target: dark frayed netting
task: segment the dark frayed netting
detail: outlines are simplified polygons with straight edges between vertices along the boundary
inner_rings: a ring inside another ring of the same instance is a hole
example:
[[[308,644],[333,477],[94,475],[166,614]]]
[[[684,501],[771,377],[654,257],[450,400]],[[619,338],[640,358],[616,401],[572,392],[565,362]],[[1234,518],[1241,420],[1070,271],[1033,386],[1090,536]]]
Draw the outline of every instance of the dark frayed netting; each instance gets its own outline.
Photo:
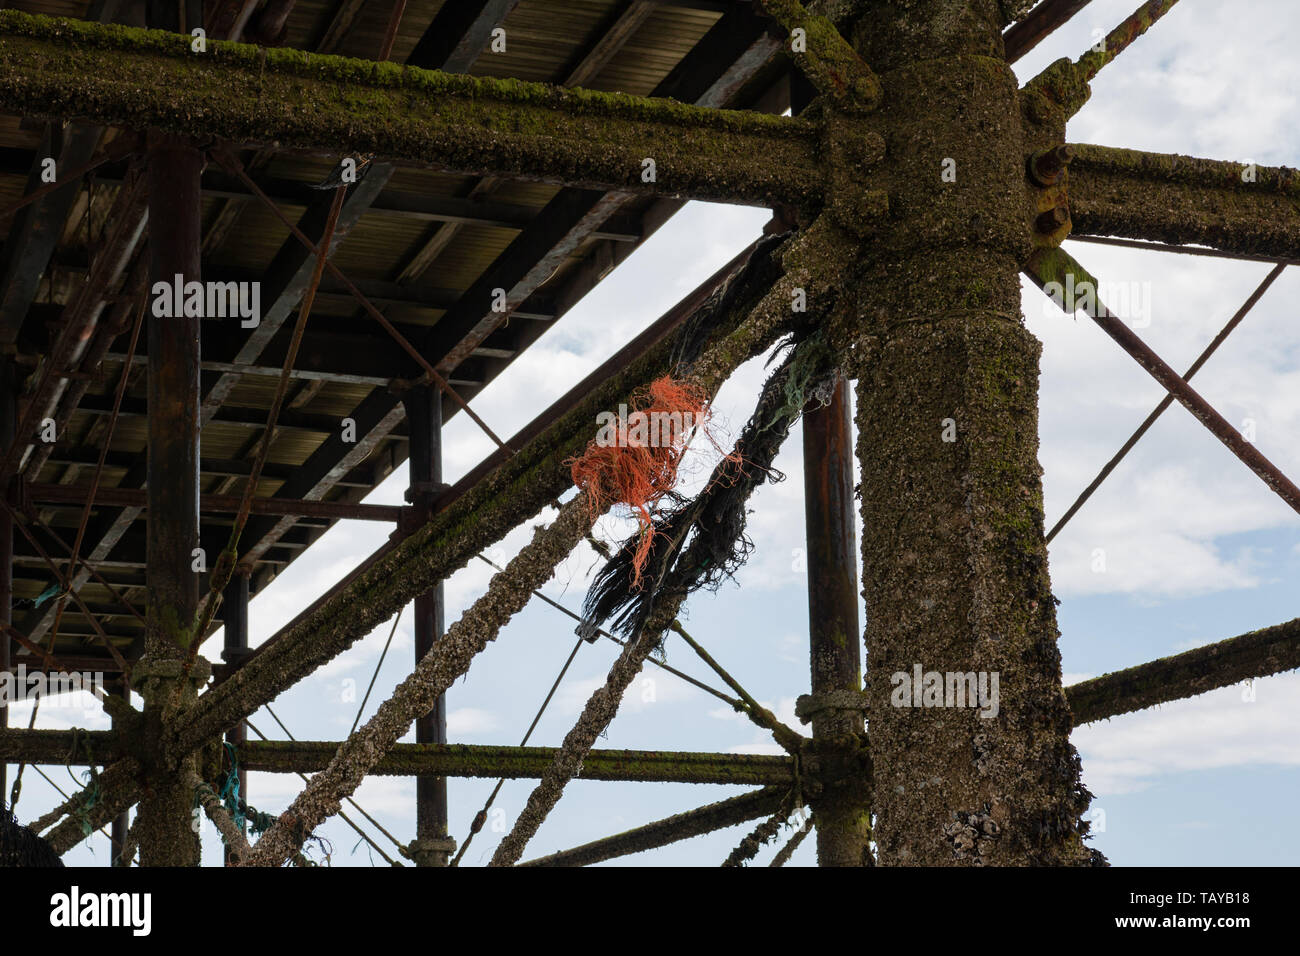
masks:
[[[29,828],[19,823],[8,806],[0,806],[0,867],[64,867],[63,862],[46,841]]]

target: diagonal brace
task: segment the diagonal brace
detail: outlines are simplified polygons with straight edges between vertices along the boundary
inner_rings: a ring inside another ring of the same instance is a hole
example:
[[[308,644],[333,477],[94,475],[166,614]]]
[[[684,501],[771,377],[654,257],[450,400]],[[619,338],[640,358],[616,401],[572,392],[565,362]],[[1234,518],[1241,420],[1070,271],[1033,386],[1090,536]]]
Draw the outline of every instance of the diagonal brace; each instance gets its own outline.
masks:
[[[1300,489],[1248,441],[1201,396],[1095,296],[1098,286],[1097,281],[1067,253],[1058,248],[1044,249],[1036,251],[1025,267],[1025,273],[1042,288],[1053,283],[1063,286],[1067,277],[1073,277],[1073,289],[1089,288],[1095,299],[1094,321],[1157,380],[1162,386],[1293,509],[1300,515]],[[1066,302],[1067,310],[1073,311],[1076,303]]]
[[[803,45],[791,50],[791,57],[820,93],[824,94],[844,109],[854,112],[868,111],[878,106],[883,94],[880,80],[827,17],[813,14],[797,0],[757,0],[759,12],[775,20],[793,37],[796,30],[802,31]]]

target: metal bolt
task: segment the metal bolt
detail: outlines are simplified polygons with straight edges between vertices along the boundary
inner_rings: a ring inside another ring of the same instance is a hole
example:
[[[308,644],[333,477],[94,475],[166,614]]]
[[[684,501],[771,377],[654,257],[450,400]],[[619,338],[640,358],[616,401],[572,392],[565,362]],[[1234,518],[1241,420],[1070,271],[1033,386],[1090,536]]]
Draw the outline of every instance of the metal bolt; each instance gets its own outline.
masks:
[[[1061,144],[1034,154],[1029,160],[1028,169],[1031,179],[1041,186],[1054,185],[1060,178],[1061,174],[1074,157],[1074,149],[1066,144]]]
[[[1039,214],[1035,221],[1037,231],[1044,234],[1050,234],[1066,223],[1069,217],[1068,210],[1062,206],[1058,206]]]

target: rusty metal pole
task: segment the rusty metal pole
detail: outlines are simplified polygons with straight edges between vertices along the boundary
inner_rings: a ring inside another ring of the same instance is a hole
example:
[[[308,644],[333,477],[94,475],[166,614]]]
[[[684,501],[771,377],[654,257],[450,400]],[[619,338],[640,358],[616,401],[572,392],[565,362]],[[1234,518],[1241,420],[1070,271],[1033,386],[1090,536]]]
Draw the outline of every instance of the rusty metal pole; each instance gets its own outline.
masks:
[[[441,426],[442,422],[441,393],[428,385],[409,390],[403,398],[410,429],[409,488],[407,496],[415,507],[418,521],[427,520],[431,504],[442,488]],[[419,775],[417,779],[417,837],[410,849],[417,866],[446,866],[454,846],[447,833],[447,784],[444,776]],[[443,585],[439,584],[414,599],[415,661],[419,661],[443,634],[444,624]],[[442,694],[431,712],[416,721],[416,743],[446,744],[446,701]]]
[[[811,676],[812,694],[802,706],[810,719],[818,760],[854,761],[860,755],[864,732],[855,521],[853,448],[848,381],[841,378],[828,405],[808,409],[803,418],[803,443]],[[860,767],[845,766],[850,772],[811,800],[815,815],[818,857],[820,866],[860,866],[869,859],[870,820],[865,775]]]
[[[6,510],[0,516],[0,620],[6,627],[12,623],[13,572],[13,521]],[[12,443],[15,432],[17,385],[13,358],[0,356],[0,447],[8,448]],[[6,632],[0,636],[0,673],[8,672],[11,665],[11,640]],[[7,764],[0,760],[0,802],[8,800]],[[0,733],[8,726],[8,704],[0,704]],[[10,490],[16,485],[16,479],[0,491],[8,497]]]
[[[123,810],[112,822],[110,832],[110,867],[121,867],[129,864],[121,858],[129,828],[130,817],[129,810]],[[129,703],[130,699],[130,688],[126,675],[123,675],[121,687],[119,692],[121,697]]]
[[[248,653],[248,625],[249,571],[237,568],[223,593],[222,609],[223,615],[224,638],[223,661],[229,666],[237,666]],[[247,724],[243,720],[226,732],[225,740],[241,752],[247,738]],[[240,799],[247,800],[247,772],[243,770],[241,760],[241,768],[238,772],[238,783]],[[231,855],[228,847],[223,855],[227,866],[231,864]]]
[[[157,760],[165,724],[173,723],[195,694],[195,682],[206,679],[202,660],[188,675],[186,669],[199,595],[198,515],[199,316],[177,308],[176,284],[200,280],[201,207],[200,180],[204,157],[190,142],[151,130],[148,143],[148,162],[151,307],[148,322],[148,464],[147,579],[148,601],[144,656],[134,669],[133,679],[145,702],[144,764],[148,783],[137,821],[142,865],[198,865],[200,850],[199,836],[191,828],[192,793],[181,783],[187,767],[168,766]]]

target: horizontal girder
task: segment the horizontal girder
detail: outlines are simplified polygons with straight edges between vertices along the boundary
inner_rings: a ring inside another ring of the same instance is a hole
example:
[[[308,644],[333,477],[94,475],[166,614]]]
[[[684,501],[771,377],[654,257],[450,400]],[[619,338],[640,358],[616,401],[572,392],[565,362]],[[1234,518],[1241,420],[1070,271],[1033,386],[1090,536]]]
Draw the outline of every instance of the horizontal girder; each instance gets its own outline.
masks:
[[[763,785],[788,784],[794,780],[794,763],[788,756],[718,753],[623,750],[593,750],[583,764],[582,779],[587,780]],[[379,775],[435,775],[477,778],[539,778],[554,758],[556,748],[449,744],[397,744],[370,772]],[[93,759],[100,764],[117,753],[118,737],[114,731],[85,732],[56,731],[11,729],[0,733],[0,758],[7,762],[85,766]],[[339,741],[248,741],[239,747],[238,760],[242,770],[281,773],[313,773],[324,769],[339,748]]]
[[[331,155],[376,156],[384,160],[469,173],[496,173],[565,185],[748,204],[808,204],[820,198],[822,175],[818,165],[819,128],[806,121],[757,113],[709,109],[668,100],[554,87],[543,84],[471,77],[381,63],[214,41],[196,53],[188,36],[43,17],[0,11],[0,102],[8,113],[81,119],[136,129],[154,128],[206,141],[217,138],[248,146],[283,147]]]
[[[1074,232],[1177,244],[1199,244],[1232,253],[1300,258],[1300,176],[1295,170],[1090,145],[1077,145],[1069,171],[1069,203]]]

